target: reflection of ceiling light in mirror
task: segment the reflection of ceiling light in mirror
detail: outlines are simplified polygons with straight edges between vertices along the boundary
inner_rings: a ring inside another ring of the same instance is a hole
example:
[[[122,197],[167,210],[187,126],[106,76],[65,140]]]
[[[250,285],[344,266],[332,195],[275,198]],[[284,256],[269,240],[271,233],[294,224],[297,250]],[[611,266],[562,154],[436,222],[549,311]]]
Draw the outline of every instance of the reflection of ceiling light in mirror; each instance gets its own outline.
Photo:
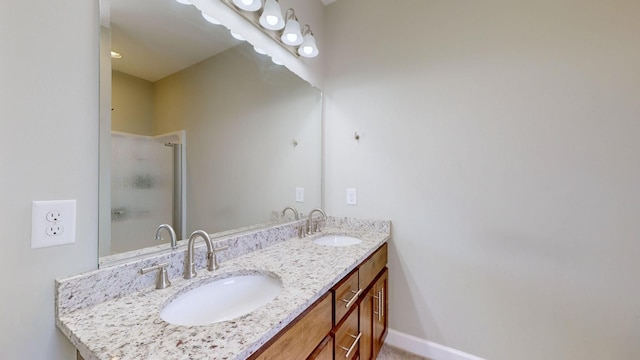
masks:
[[[239,2],[244,2],[248,4],[248,0],[219,0],[232,10],[247,20],[297,58],[301,57],[310,58],[316,57],[319,53],[315,38],[309,25],[305,25],[302,29],[293,9],[289,8],[284,17],[278,0],[260,0],[264,5],[261,12],[257,13],[242,10],[237,4]],[[255,21],[257,14],[260,14],[257,24]],[[264,53],[259,49],[255,49],[259,53]]]
[[[122,55],[119,53],[115,51],[111,51],[111,58],[118,59],[122,58]]]
[[[266,55],[266,52],[263,50],[259,48],[254,46],[254,50],[259,54]]]
[[[256,11],[260,9],[262,5],[262,1],[260,0],[233,0],[234,5],[235,5],[239,8],[246,11]]]
[[[211,16],[203,12],[201,13],[204,19],[210,23],[216,25],[221,25],[221,24],[218,20]]]
[[[192,4],[191,1],[192,0],[175,0],[179,3],[185,5],[190,5]]]
[[[280,6],[276,0],[266,0],[262,14],[259,19],[260,25],[266,29],[273,30],[279,30],[285,27],[285,22],[282,16],[282,12]]]
[[[232,36],[233,37],[238,40],[243,41],[245,41],[245,38],[238,34],[232,31],[230,32]]]

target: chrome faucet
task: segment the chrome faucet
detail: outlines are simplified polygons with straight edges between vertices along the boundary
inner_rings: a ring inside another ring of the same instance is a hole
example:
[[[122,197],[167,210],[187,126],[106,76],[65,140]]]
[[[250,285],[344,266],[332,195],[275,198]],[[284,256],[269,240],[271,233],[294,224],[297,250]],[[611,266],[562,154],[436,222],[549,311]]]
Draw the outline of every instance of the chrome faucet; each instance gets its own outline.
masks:
[[[311,235],[314,232],[319,232],[319,222],[316,222],[316,225],[314,230],[313,223],[313,219],[312,217],[315,212],[319,212],[323,217],[325,221],[327,217],[325,212],[321,209],[320,208],[316,208],[309,213],[307,220],[307,234]]]
[[[164,229],[169,233],[170,237],[170,242],[172,250],[177,248],[177,239],[176,234],[173,228],[168,224],[163,224],[158,227],[158,228],[155,235],[155,240],[162,240],[161,234],[160,233],[162,229]]]
[[[299,214],[297,210],[293,207],[289,206],[290,207],[287,207],[283,210],[281,215],[284,217],[287,210],[291,210],[293,212],[295,219],[295,220],[299,220]]]
[[[197,238],[200,237],[204,239],[207,247],[207,269],[210,271],[218,270],[219,266],[216,255],[216,251],[226,250],[228,247],[223,247],[218,249],[214,249],[212,241],[208,233],[202,230],[196,230],[189,237],[188,245],[185,262],[184,279],[190,279],[198,275],[195,270],[194,255],[194,245]]]

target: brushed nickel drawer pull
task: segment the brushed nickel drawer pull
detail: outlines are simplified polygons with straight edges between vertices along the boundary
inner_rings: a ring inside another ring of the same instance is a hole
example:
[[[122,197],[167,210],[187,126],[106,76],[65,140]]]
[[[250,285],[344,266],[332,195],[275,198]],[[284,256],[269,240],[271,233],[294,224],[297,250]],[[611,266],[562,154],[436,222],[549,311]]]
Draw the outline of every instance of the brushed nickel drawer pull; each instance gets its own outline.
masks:
[[[380,291],[381,293],[381,299],[380,304],[381,302],[381,308],[380,306],[379,312],[381,313],[381,317],[384,317],[385,299],[384,287],[382,287]],[[382,321],[382,319],[379,320]]]
[[[352,293],[354,293],[353,297],[350,299],[349,300],[345,299],[341,299],[342,301],[346,303],[345,308],[349,308],[358,298],[361,293],[362,293],[362,289],[358,289],[358,291],[355,291],[351,290]]]
[[[382,305],[382,301],[383,293],[381,295],[381,291],[378,291],[377,294],[372,297],[377,300],[378,311],[376,312],[377,311],[372,312],[376,315],[378,315],[378,321],[382,321],[381,318],[383,315]]]
[[[350,354],[358,343],[361,337],[362,333],[360,333],[356,336],[349,334],[348,335],[353,338],[355,339],[351,346],[348,348],[338,345],[339,349],[340,348],[347,352],[346,353],[345,358],[349,358]]]

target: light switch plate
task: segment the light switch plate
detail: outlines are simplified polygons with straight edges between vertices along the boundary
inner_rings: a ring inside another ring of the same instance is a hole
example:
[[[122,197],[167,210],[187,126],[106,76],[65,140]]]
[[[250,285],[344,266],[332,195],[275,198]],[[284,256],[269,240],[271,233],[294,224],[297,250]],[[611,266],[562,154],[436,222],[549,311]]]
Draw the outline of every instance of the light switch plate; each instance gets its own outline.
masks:
[[[301,203],[305,202],[304,201],[304,187],[296,187],[296,202]]]
[[[57,201],[32,201],[32,225],[31,248],[40,248],[71,243],[75,242],[76,212],[76,200],[61,200]]]
[[[346,204],[349,205],[357,205],[357,190],[354,188],[347,188],[346,191]]]

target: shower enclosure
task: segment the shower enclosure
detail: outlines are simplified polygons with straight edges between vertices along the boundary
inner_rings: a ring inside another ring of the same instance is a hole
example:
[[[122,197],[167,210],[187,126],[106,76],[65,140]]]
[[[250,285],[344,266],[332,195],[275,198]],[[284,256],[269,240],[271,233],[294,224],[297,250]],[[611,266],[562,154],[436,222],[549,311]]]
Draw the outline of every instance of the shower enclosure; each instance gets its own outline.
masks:
[[[155,136],[142,136],[112,131],[111,184],[111,253],[118,253],[161,244],[154,237],[157,227],[161,224],[169,224],[175,229],[178,239],[184,238],[185,218],[185,193],[184,189],[185,179],[185,131]]]

